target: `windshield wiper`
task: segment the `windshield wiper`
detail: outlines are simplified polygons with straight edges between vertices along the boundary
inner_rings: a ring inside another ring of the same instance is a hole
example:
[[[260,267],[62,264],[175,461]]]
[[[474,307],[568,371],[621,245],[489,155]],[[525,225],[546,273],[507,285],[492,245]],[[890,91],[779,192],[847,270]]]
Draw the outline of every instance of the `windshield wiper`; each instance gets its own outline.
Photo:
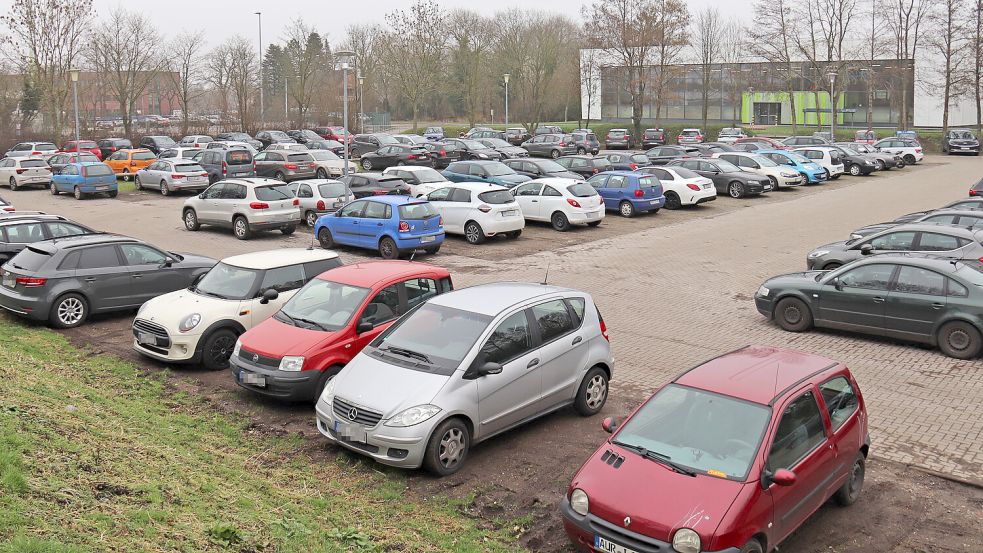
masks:
[[[293,317],[282,310],[277,313],[281,315],[288,318],[296,327],[298,322],[317,328],[323,331],[328,331],[328,329],[323,325],[315,321],[310,320],[298,317]]]
[[[191,292],[197,293],[208,296],[214,297],[220,299],[230,299],[223,295],[209,291],[203,290],[197,287],[192,287]]]
[[[433,363],[425,354],[418,352],[402,348],[394,347],[390,346],[383,351],[385,351],[394,353],[405,357],[417,359],[432,365]]]
[[[678,473],[694,477],[696,476],[696,472],[681,465],[671,461],[671,457],[657,452],[651,451],[644,447],[626,443],[615,440],[612,443],[635,452],[644,457],[664,465]]]

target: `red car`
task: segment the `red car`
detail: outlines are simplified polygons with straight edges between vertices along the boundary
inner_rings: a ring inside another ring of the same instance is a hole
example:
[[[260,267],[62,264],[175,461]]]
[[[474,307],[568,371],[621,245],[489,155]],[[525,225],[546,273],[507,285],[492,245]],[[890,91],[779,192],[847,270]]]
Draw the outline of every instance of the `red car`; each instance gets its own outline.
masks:
[[[832,496],[842,505],[853,504],[861,492],[869,446],[866,409],[856,381],[844,365],[816,355],[775,347],[749,346],[696,366],[660,389],[621,424],[607,418],[602,426],[613,434],[577,472],[560,507],[566,531],[578,551],[611,553],[702,552],[755,553],[770,552]]]
[[[751,143],[757,143],[762,145],[766,149],[775,149],[784,150],[790,147],[781,142],[767,137],[759,137],[750,137],[740,138],[735,141],[734,144]]]
[[[450,273],[443,268],[412,261],[376,261],[338,267],[321,274],[303,287],[273,316],[241,335],[231,356],[230,367],[239,386],[259,394],[289,401],[312,401],[318,398],[328,381],[370,342],[402,315],[433,296],[453,290]]]
[[[96,156],[101,162],[102,158],[102,152],[96,142],[87,140],[76,141],[72,140],[65,143],[59,151],[61,153],[76,153],[80,151],[86,153],[91,153]]]
[[[343,144],[351,145],[352,137],[351,133],[348,133],[346,140],[345,135],[345,129],[341,126],[332,126],[330,127],[318,127],[314,129],[315,133],[327,140],[333,140]]]

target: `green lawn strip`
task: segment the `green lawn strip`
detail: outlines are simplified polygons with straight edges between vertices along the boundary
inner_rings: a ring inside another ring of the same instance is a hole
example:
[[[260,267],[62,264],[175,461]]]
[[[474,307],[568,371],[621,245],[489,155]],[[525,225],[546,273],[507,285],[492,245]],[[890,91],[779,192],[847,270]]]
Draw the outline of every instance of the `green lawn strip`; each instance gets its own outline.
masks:
[[[246,431],[247,422],[215,411],[196,398],[166,391],[164,372],[147,373],[117,358],[90,355],[71,346],[60,334],[0,317],[0,553],[80,551],[366,551],[516,551],[508,523],[495,530],[480,529],[449,500],[407,500],[403,474],[341,456],[330,462],[312,460],[296,437],[256,436]]]

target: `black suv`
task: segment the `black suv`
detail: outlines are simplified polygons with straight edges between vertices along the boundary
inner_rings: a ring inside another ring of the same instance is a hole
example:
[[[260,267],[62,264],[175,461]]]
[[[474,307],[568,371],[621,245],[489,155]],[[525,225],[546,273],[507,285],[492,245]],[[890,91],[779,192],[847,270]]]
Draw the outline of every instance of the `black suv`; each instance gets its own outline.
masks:
[[[262,130],[257,133],[255,137],[262,145],[262,150],[274,143],[295,143],[295,141],[282,131],[276,130]]]
[[[100,150],[102,159],[104,160],[120,149],[127,149],[132,148],[132,143],[129,139],[121,138],[108,138],[99,140],[97,144]]]
[[[96,232],[90,228],[57,215],[36,214],[36,215],[0,218],[0,264],[4,263],[21,251],[29,244],[45,240],[54,239],[77,235],[92,234]]]
[[[949,154],[970,154],[978,156],[980,152],[980,143],[977,137],[971,132],[967,130],[949,130],[942,140],[942,152]]]
[[[376,151],[383,146],[399,144],[399,141],[394,138],[390,135],[379,133],[374,134],[360,134],[354,135],[352,142],[349,148],[350,155],[353,157],[359,157],[367,153]]]
[[[164,150],[178,146],[174,140],[167,136],[144,136],[140,141],[137,147],[151,150],[154,154],[159,155]]]

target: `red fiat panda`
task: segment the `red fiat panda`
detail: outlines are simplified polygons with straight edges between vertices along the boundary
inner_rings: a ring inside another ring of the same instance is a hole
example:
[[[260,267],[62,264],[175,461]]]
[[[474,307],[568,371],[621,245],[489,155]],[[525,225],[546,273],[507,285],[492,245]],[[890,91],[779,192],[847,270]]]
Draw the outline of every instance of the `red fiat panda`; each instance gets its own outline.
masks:
[[[705,552],[758,553],[771,551],[832,496],[842,505],[852,504],[861,493],[869,444],[866,409],[858,385],[845,365],[816,355],[775,347],[749,346],[696,366],[660,389],[621,424],[607,418],[602,426],[613,434],[577,472],[560,507],[567,533],[578,551],[614,553],[701,553]]]

